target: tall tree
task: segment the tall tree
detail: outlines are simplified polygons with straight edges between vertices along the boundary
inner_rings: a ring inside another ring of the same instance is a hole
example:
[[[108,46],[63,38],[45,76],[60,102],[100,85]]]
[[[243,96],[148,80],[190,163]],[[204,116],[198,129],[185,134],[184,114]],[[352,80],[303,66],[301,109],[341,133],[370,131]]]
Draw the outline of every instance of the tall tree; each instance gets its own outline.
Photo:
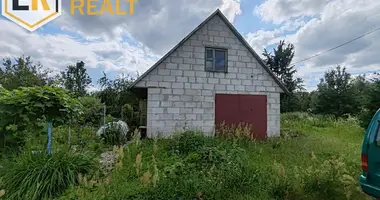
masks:
[[[264,49],[263,54],[265,57],[264,61],[265,61],[267,65],[280,80],[285,86],[291,94],[287,95],[281,95],[281,111],[284,112],[295,111],[297,104],[297,99],[292,93],[297,90],[302,91],[304,90],[303,83],[303,79],[295,77],[296,69],[294,69],[294,66],[290,65],[294,56],[295,52],[293,44],[286,44],[285,41],[280,41],[277,47],[273,49],[273,54]]]
[[[295,78],[294,76],[297,71],[294,68],[294,66],[290,65],[294,56],[295,52],[293,44],[286,44],[285,41],[280,41],[277,47],[273,49],[273,54],[264,49],[263,55],[265,56],[265,61],[267,65],[273,72],[284,84],[289,91],[289,92],[293,92],[297,89],[303,89],[303,82],[301,78]]]
[[[332,114],[338,117],[347,114],[355,114],[360,110],[356,108],[360,105],[355,95],[353,84],[351,80],[351,76],[344,67],[338,66],[336,68],[329,71],[325,73],[324,77],[318,85],[318,94],[316,112],[323,114]]]
[[[43,86],[52,84],[53,78],[48,76],[51,71],[43,68],[43,67],[39,62],[33,63],[30,57],[21,56],[17,58],[15,58],[12,62],[12,58],[5,58],[3,61],[3,67],[0,67],[0,85],[6,89],[11,90],[21,87]]]
[[[86,87],[92,82],[91,79],[87,73],[87,71],[85,67],[85,63],[82,61],[76,63],[76,65],[72,65],[68,66],[64,72],[61,72],[61,81],[64,87],[71,92],[79,96],[82,96],[86,94]]]

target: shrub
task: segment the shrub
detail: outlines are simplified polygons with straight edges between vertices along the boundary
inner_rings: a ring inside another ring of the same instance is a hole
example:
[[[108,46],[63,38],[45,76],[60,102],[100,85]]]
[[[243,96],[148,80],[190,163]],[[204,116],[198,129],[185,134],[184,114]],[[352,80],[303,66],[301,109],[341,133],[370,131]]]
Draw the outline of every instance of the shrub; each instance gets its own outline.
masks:
[[[118,122],[112,122],[106,125],[106,128],[104,128],[105,133],[101,134],[102,139],[103,139],[106,144],[115,145],[123,145],[127,142],[128,138],[128,127],[125,122],[120,121]]]
[[[83,105],[83,113],[81,116],[80,120],[81,124],[93,125],[96,126],[100,124],[102,119],[104,106],[101,102],[101,100],[93,96],[85,96],[79,98],[79,102]]]
[[[13,162],[8,163],[2,168],[0,172],[6,191],[6,197],[9,199],[27,199],[31,200],[36,199],[51,199],[58,196],[71,186],[76,184],[78,181],[78,175],[88,173],[93,170],[95,166],[91,157],[85,154],[73,154],[69,152],[59,152],[50,156],[46,154],[40,153],[35,154],[29,153],[25,153],[16,158]]]
[[[198,151],[207,144],[211,139],[204,136],[201,132],[193,131],[186,131],[182,133],[176,133],[170,141],[169,146],[169,150],[174,153],[178,155],[185,155],[185,156],[192,152],[200,152]]]

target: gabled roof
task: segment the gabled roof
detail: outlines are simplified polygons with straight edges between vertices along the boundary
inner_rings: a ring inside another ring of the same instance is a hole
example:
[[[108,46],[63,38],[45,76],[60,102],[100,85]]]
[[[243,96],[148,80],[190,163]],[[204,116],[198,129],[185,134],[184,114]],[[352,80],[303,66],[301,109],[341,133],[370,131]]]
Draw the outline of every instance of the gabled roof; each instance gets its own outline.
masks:
[[[138,82],[140,81],[159,65],[174,52],[192,36],[202,27],[207,23],[216,15],[218,15],[239,40],[250,52],[256,59],[259,63],[269,74],[281,88],[284,92],[289,93],[289,92],[285,86],[269,68],[260,57],[252,48],[243,37],[235,28],[224,15],[219,9],[218,9],[199,25],[182,40],[173,48],[158,61],[150,68],[143,74],[131,84],[129,88],[131,88],[135,87]]]

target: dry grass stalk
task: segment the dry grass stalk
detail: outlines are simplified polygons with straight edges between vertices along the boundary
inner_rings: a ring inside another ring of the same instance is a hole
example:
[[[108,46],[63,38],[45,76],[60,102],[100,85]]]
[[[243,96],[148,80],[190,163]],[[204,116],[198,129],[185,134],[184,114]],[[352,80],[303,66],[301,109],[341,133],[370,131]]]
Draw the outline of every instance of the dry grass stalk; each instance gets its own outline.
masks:
[[[142,156],[143,152],[140,152],[136,157],[135,168],[136,166],[136,171],[137,175],[139,175],[142,167]]]

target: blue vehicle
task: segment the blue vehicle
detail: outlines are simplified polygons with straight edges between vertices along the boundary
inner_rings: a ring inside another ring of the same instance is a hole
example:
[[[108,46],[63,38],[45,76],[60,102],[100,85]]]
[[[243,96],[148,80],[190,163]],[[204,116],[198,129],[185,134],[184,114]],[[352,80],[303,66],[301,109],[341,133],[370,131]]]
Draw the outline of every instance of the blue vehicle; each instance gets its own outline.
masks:
[[[380,198],[380,108],[373,117],[366,131],[366,132],[362,147],[362,160],[361,164],[362,168],[362,173],[360,177],[360,184],[363,192],[375,198]]]

